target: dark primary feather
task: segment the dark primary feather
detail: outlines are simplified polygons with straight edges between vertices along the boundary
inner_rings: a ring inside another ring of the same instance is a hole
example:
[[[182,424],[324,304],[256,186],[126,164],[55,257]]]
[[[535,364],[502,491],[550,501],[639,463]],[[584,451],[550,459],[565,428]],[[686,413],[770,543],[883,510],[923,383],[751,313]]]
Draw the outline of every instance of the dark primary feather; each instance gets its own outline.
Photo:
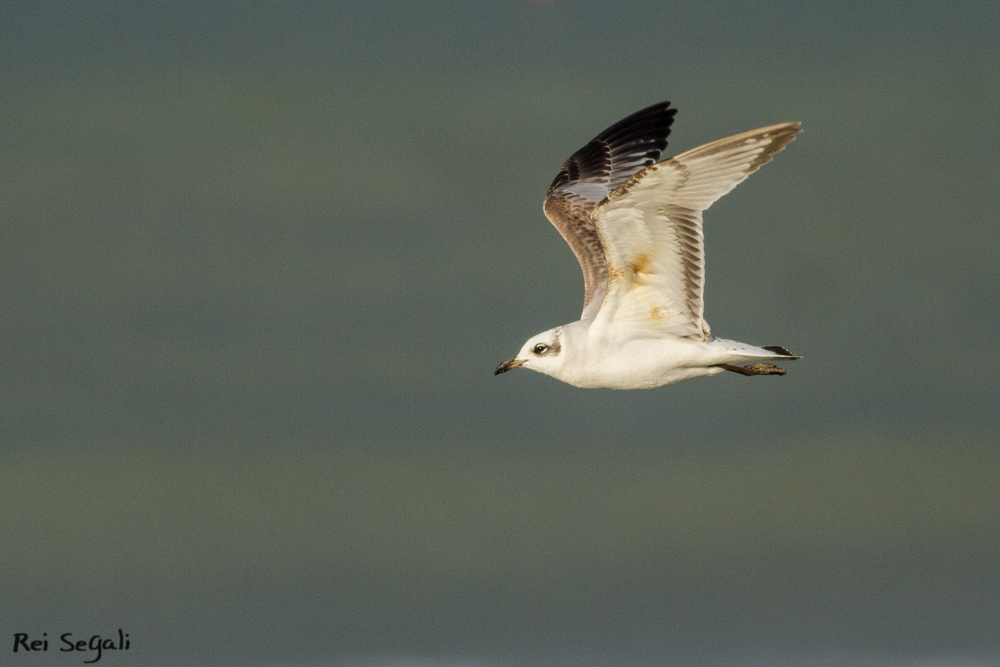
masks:
[[[677,110],[669,108],[670,102],[660,102],[635,113],[609,127],[567,159],[548,190],[550,195],[565,185],[578,181],[609,184],[610,191],[640,169],[655,163],[666,147],[671,125]]]
[[[544,205],[545,214],[571,247],[581,266],[585,282],[584,313],[593,301],[598,309],[607,287],[607,269],[604,250],[590,215],[597,203],[635,173],[656,162],[665,148],[676,110],[669,107],[670,102],[661,102],[637,112],[609,127],[566,160],[549,189]]]

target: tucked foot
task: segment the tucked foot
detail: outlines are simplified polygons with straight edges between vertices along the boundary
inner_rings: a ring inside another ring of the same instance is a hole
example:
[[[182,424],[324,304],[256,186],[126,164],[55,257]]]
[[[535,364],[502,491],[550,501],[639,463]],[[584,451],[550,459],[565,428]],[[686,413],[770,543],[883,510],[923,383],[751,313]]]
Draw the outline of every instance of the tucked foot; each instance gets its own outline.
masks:
[[[747,376],[762,375],[783,375],[788,374],[786,370],[772,364],[760,362],[756,364],[745,366],[737,366],[726,364],[719,364],[718,367]]]

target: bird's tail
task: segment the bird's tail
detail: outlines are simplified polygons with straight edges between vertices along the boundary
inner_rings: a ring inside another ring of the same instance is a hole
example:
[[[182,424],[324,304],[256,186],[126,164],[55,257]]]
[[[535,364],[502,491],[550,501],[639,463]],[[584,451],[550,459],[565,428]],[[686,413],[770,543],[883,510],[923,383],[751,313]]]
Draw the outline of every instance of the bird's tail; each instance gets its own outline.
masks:
[[[780,359],[788,361],[800,359],[802,357],[794,355],[782,346],[771,345],[767,346],[756,346],[726,339],[714,338],[709,342],[724,359],[719,363],[739,363],[753,361],[758,361],[762,359]]]

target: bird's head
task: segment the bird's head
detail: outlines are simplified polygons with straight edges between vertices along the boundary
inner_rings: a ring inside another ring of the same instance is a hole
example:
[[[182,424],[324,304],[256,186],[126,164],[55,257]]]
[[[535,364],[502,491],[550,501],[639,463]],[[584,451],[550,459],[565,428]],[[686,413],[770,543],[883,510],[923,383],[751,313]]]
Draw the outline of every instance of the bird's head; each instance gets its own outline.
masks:
[[[562,336],[562,326],[537,335],[528,340],[516,356],[502,363],[496,368],[495,376],[521,366],[545,374],[555,376],[562,367],[565,360],[563,353]]]

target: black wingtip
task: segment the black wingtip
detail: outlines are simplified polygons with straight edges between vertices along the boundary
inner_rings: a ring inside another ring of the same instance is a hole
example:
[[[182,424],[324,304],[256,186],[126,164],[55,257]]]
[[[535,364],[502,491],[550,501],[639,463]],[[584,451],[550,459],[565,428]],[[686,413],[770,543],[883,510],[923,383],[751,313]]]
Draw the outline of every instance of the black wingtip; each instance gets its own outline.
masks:
[[[632,114],[609,127],[594,139],[612,144],[624,144],[640,141],[650,142],[661,151],[666,147],[671,125],[677,112],[677,108],[670,108],[670,101],[664,101],[649,106]]]
[[[762,346],[762,348],[769,351],[782,356],[798,359],[799,357],[793,354],[785,348],[781,346],[771,345],[773,346]]]
[[[599,178],[613,189],[636,172],[656,162],[667,145],[672,123],[677,110],[670,107],[670,101],[663,101],[640,110],[610,126],[567,159],[549,188],[549,194],[563,185],[574,181]]]

